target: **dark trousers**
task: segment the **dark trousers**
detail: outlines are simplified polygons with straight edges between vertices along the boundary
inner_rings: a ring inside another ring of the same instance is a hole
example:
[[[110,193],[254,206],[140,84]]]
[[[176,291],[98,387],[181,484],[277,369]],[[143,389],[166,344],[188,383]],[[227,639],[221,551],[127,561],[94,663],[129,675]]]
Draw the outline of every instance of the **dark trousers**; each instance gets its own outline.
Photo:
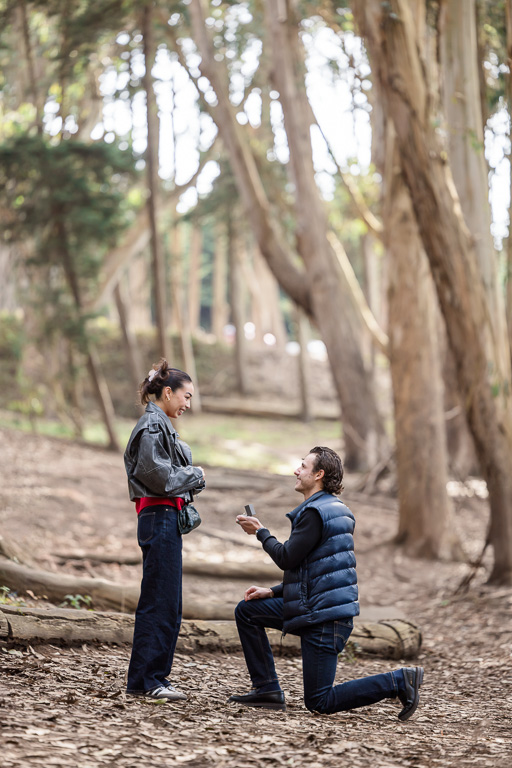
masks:
[[[170,673],[181,623],[182,611],[182,538],[177,527],[177,510],[170,506],[161,505],[143,508],[138,520],[138,542],[142,550],[143,560],[143,573],[140,596],[136,612],[132,652],[128,671],[127,692],[134,694],[141,694],[166,683],[166,678]]]
[[[293,633],[301,636],[304,695],[304,703],[309,710],[328,714],[369,705],[386,698],[394,698],[404,686],[402,671],[398,670],[349,681],[333,687],[338,655],[343,649],[352,631],[352,619],[327,622],[310,626]],[[254,688],[275,684],[275,689],[279,687],[273,656],[264,627],[283,630],[283,598],[271,598],[239,602],[235,610],[235,618],[250,677]]]

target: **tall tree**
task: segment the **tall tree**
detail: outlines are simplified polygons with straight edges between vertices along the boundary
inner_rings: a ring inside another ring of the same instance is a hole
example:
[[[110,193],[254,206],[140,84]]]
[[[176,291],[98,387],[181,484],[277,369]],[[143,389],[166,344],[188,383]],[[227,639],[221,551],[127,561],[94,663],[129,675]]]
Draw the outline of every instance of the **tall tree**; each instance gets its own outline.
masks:
[[[95,283],[102,249],[118,235],[124,224],[124,206],[122,202],[122,189],[130,169],[129,159],[114,148],[106,145],[87,146],[78,142],[64,141],[53,145],[40,136],[21,135],[0,146],[0,197],[10,214],[2,235],[9,240],[24,239],[32,241],[31,261],[41,277],[39,288],[43,292],[44,320],[52,328],[59,327],[85,358],[97,400],[108,435],[111,449],[119,449],[114,422],[114,411],[108,389],[88,326],[84,299]]]
[[[443,397],[444,393],[439,339],[437,299],[428,264],[419,234],[409,194],[402,177],[393,142],[389,142],[391,171],[388,177],[391,188],[385,191],[387,197],[385,222],[388,233],[389,269],[389,353],[393,390],[399,513],[399,525],[397,540],[410,555],[432,558],[449,558],[463,554],[454,525],[451,503],[447,493],[448,465]]]
[[[155,59],[155,47],[153,29],[153,19],[152,8],[153,4],[151,0],[143,6],[141,27],[143,36],[145,70],[143,79],[146,96],[147,143],[146,154],[147,180],[147,210],[150,233],[150,245],[152,260],[152,269],[154,304],[156,320],[159,354],[167,360],[171,359],[168,336],[166,326],[166,274],[163,249],[157,225],[158,216],[157,212],[159,192],[159,151],[159,130],[158,109],[153,84],[152,71]]]
[[[387,247],[389,357],[393,392],[399,513],[397,540],[410,555],[434,558],[447,558],[463,554],[453,522],[453,511],[447,491],[448,470],[442,371],[439,336],[439,311],[435,291],[417,225],[408,189],[405,184],[398,154],[394,125],[383,112],[378,81],[374,81],[371,94],[372,157],[382,177],[384,239]],[[426,66],[432,66],[427,29],[423,22],[417,29],[418,41]]]
[[[509,337],[512,340],[512,171],[510,177],[509,223],[509,228],[507,242],[506,246],[507,250],[507,322]],[[509,124],[511,128],[509,136],[512,140],[512,0],[506,0],[506,52],[508,68],[507,87],[507,96],[509,119]]]
[[[234,175],[259,247],[283,289],[316,320],[327,348],[342,410],[345,444],[345,462],[348,469],[364,469],[375,460],[379,445],[385,442],[384,433],[359,350],[353,344],[349,315],[343,309],[346,300],[340,295],[340,283],[334,257],[327,240],[327,229],[318,192],[311,189],[312,158],[308,127],[306,145],[290,95],[298,91],[295,71],[297,61],[289,58],[274,63],[274,77],[279,88],[284,112],[293,117],[293,126],[287,126],[289,145],[294,148],[294,181],[301,184],[301,195],[296,197],[302,215],[297,236],[298,250],[304,258],[306,273],[296,268],[290,251],[271,212],[255,159],[230,102],[228,76],[217,60],[214,47],[206,26],[201,0],[193,0],[189,5],[195,42],[201,54],[201,70],[211,83],[219,103],[212,113],[229,155]],[[279,9],[284,9],[284,16],[279,23],[283,28],[283,38],[274,40],[272,50],[278,56],[282,43],[284,56],[290,56],[295,47],[291,44],[290,35],[297,35],[296,24],[288,14],[288,5],[282,2]],[[286,66],[286,85],[278,80],[281,63]],[[301,119],[305,96],[300,93]],[[310,228],[305,220],[311,217],[313,221]],[[321,245],[321,249],[317,256],[315,249]],[[301,89],[306,88],[302,79]]]
[[[298,20],[289,1],[281,3],[278,13],[273,2],[266,0],[265,9],[273,60],[272,78],[279,92],[290,155],[290,164],[295,191],[297,248],[304,261],[311,294],[314,315],[327,349],[335,383],[342,408],[344,424],[350,412],[350,421],[346,423],[344,437],[347,467],[361,466],[361,445],[367,462],[374,463],[386,442],[383,427],[370,384],[371,379],[365,368],[358,340],[351,303],[343,292],[344,284],[340,280],[336,256],[329,241],[326,208],[316,184],[310,135],[310,108],[305,89],[302,53],[299,47]]]
[[[406,0],[390,0],[386,5],[376,0],[364,0],[353,7],[369,53],[373,76],[378,78],[384,110],[396,128],[401,165],[410,194],[422,239],[428,258],[457,371],[458,380],[476,450],[488,488],[491,510],[489,540],[494,550],[494,563],[489,580],[512,585],[512,412],[510,406],[511,381],[500,379],[499,357],[492,348],[489,357],[484,338],[492,317],[472,238],[464,221],[444,148],[440,144],[429,109],[428,84],[417,42],[416,20]]]

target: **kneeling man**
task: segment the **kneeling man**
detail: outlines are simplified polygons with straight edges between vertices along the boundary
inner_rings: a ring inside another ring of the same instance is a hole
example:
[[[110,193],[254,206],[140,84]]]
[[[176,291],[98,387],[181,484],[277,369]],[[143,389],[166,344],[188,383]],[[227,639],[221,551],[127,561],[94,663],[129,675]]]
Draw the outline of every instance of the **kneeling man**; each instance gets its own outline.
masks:
[[[229,701],[253,707],[282,710],[286,708],[284,696],[277,677],[272,653],[265,628],[273,628],[301,636],[301,642],[305,706],[310,710],[322,713],[333,713],[372,704],[386,698],[398,698],[403,706],[397,717],[402,721],[409,719],[419,704],[419,689],[423,680],[423,667],[407,667],[334,685],[338,654],[342,651],[352,631],[354,617],[359,614],[358,594],[353,536],[355,521],[353,514],[336,496],[342,491],[343,468],[339,455],[328,447],[314,447],[294,473],[296,477],[295,490],[304,495],[304,501],[287,515],[291,521],[291,536],[285,543],[280,543],[257,518],[240,515],[235,519],[247,534],[255,534],[270,557],[284,572],[283,583],[271,588],[251,586],[235,610],[235,617],[252,685],[248,693],[230,696]]]

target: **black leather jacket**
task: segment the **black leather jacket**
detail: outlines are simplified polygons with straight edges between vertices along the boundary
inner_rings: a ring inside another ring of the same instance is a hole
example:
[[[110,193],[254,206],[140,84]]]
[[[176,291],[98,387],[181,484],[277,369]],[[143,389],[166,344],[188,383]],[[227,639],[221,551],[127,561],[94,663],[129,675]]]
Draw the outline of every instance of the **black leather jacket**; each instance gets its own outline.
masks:
[[[180,439],[170,420],[160,407],[150,402],[132,432],[124,456],[125,466],[128,478],[129,491],[131,500],[144,497],[169,497],[180,496],[191,502],[194,493],[198,493],[206,486],[201,470],[197,467],[192,466],[192,455],[189,446]]]

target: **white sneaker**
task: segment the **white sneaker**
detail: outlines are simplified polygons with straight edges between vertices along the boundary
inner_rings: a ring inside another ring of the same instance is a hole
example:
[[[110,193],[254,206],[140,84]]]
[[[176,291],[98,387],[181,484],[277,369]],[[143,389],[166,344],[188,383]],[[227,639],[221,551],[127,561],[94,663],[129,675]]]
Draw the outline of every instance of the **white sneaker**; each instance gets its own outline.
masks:
[[[187,696],[169,684],[165,686],[160,686],[150,691],[144,693],[144,697],[156,700],[179,701],[187,700]]]

